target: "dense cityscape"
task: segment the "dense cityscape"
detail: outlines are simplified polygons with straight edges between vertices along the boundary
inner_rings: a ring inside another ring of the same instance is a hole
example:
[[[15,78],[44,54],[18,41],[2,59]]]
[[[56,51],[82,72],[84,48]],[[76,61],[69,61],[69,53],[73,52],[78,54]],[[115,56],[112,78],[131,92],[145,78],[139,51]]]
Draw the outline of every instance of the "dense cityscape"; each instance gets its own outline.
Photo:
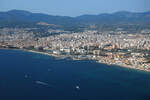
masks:
[[[115,65],[122,66],[130,68],[138,69],[146,71],[150,71],[150,30],[148,29],[144,29],[139,32],[140,33],[135,33],[133,34],[128,31],[124,31],[123,28],[118,28],[114,31],[109,31],[89,30],[87,29],[81,32],[63,31],[65,30],[59,29],[52,29],[50,28],[44,32],[42,32],[38,31],[38,28],[1,28],[0,31],[0,48],[28,50],[28,51],[37,52],[49,55],[55,56],[59,58],[66,58],[68,57],[74,60],[95,60],[100,63]]]

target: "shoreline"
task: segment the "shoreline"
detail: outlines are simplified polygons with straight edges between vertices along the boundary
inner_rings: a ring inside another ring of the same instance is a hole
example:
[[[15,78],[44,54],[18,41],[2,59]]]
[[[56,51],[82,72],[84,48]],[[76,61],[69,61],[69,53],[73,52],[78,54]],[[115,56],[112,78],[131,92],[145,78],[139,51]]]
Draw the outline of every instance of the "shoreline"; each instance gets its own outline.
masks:
[[[57,60],[60,59],[64,59],[69,57],[71,60],[85,60],[83,59],[79,59],[71,57],[72,56],[58,55],[52,54],[45,52],[33,50],[22,49],[18,49],[4,48],[0,48],[0,50],[19,50],[33,53],[42,54],[43,55],[55,57]],[[101,62],[99,60],[89,59],[85,59],[88,60],[92,60],[96,62],[96,63],[103,64],[111,66],[115,66],[123,68],[132,69],[139,71],[146,72],[148,72],[149,74],[150,70],[140,69],[142,68],[136,68],[130,65],[126,65],[112,64]]]

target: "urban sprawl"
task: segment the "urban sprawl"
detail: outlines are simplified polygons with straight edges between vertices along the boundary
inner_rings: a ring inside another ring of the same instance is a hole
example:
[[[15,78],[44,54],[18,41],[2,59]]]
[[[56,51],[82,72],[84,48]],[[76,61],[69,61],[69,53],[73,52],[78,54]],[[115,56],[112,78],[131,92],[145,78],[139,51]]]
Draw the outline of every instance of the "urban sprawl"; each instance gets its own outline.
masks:
[[[44,36],[42,34],[37,31],[32,31],[37,29],[33,28],[1,28],[0,31],[0,48],[13,49],[19,49],[31,51],[35,52],[39,52],[44,54],[56,56],[61,58],[65,58],[68,57],[74,60],[95,60],[100,63],[103,63],[113,65],[117,65],[125,67],[137,69],[146,71],[150,71],[150,30],[142,30],[141,33],[136,33],[132,34],[128,32],[123,31],[119,28],[118,31],[107,31],[103,32],[95,30],[85,30],[81,32],[73,32],[56,29],[48,29],[46,33],[44,33],[48,35]]]

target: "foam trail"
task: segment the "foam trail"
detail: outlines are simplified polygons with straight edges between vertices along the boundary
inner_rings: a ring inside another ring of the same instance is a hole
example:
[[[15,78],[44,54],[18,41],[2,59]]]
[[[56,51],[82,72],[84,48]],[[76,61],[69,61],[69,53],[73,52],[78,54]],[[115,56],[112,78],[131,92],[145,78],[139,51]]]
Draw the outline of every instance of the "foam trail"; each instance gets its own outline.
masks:
[[[41,85],[53,88],[57,88],[55,86],[41,81],[35,81],[35,83]]]
[[[41,81],[36,81],[36,85],[37,84],[48,86],[49,86],[49,84]]]
[[[35,83],[41,85],[51,88],[55,89],[59,91],[65,91],[65,89],[57,87],[54,85],[50,84],[40,81],[35,81]]]

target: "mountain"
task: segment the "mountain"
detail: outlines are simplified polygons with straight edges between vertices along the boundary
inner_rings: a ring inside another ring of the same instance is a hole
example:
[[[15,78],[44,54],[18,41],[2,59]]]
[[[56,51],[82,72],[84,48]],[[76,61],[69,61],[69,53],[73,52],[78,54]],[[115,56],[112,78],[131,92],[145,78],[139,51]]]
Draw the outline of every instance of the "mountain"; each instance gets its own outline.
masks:
[[[71,23],[73,22],[73,18],[65,16],[55,16],[39,13],[32,13],[27,11],[19,10],[10,10],[12,11],[4,12],[0,12],[0,25],[5,24],[15,25],[15,24],[19,25],[17,24],[35,24],[42,21],[42,22],[46,22],[50,24],[60,24],[58,25],[70,24],[71,21]]]
[[[150,12],[136,13],[124,11],[120,11],[122,12],[118,12],[110,14],[104,13],[105,14],[93,15],[85,15],[79,16],[76,18],[83,22],[97,24],[150,24]]]
[[[69,26],[84,25],[96,24],[100,25],[107,24],[109,25],[114,24],[150,24],[150,12],[143,12],[139,13],[123,11],[118,12],[110,14],[106,13],[101,14],[97,15],[83,15],[75,17],[63,16],[55,16],[46,14],[38,13],[32,13],[27,11],[21,10],[10,10],[12,11],[4,12],[0,12],[0,26],[11,26],[22,25],[27,26],[36,25],[36,23],[41,22],[45,22],[49,24],[53,24],[65,26]]]

